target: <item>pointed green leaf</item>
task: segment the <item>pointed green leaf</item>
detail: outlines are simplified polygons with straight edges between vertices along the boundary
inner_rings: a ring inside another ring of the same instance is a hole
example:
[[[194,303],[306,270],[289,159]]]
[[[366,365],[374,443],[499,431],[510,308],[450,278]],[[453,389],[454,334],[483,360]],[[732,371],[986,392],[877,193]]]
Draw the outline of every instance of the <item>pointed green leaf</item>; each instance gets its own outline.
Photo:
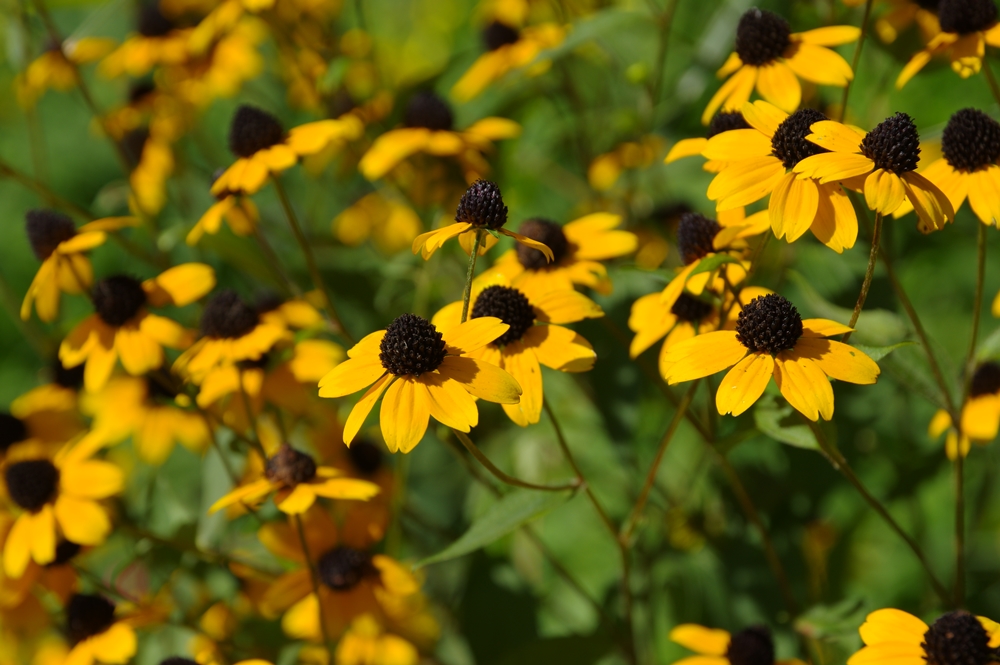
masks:
[[[853,347],[869,356],[873,360],[877,362],[893,351],[901,347],[915,345],[914,341],[906,341],[887,346],[871,346],[859,344],[852,344]]]

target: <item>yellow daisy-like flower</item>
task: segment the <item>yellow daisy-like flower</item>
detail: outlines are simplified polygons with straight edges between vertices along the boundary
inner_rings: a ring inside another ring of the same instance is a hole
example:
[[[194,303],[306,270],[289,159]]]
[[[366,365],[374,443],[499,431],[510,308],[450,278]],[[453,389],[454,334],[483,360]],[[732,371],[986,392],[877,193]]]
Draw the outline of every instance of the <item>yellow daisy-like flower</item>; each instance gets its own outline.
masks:
[[[93,282],[93,270],[89,260],[84,253],[103,244],[107,238],[107,232],[136,225],[138,220],[130,217],[119,217],[100,219],[77,228],[69,217],[51,210],[31,210],[26,213],[26,231],[33,252],[42,263],[30,285],[21,306],[20,317],[28,321],[33,306],[42,321],[52,322],[58,315],[61,292],[78,294],[87,290]]]
[[[978,366],[971,379],[968,399],[963,407],[961,415],[961,429],[963,436],[981,443],[989,442],[995,439],[1000,429],[1000,365],[994,362],[985,362]]]
[[[431,416],[447,426],[465,432],[478,424],[477,398],[505,404],[517,404],[522,392],[521,387],[507,372],[494,365],[474,357],[475,352],[508,332],[509,326],[493,316],[475,319],[440,332],[434,324],[414,314],[402,314],[384,330],[369,334],[347,352],[348,358],[319,381],[320,397],[340,397],[355,393],[371,385],[352,410],[344,426],[343,439],[349,446],[378,399],[383,396],[380,417],[381,431],[390,452],[410,452],[422,439]]]
[[[378,248],[386,254],[393,254],[410,245],[413,238],[421,232],[421,220],[414,211],[402,201],[387,198],[375,191],[361,198],[334,218],[332,225],[333,234],[344,244],[350,246],[358,246],[371,236]]]
[[[66,635],[71,647],[62,665],[92,665],[96,664],[121,665],[128,663],[137,651],[137,637],[134,629],[127,619],[115,619],[116,605],[103,596],[83,594],[73,594],[66,606]]]
[[[826,150],[807,139],[811,125],[827,119],[820,111],[806,108],[789,115],[766,101],[760,100],[743,106],[741,113],[752,129],[738,129],[719,134],[708,140],[702,154],[710,160],[725,160],[725,166],[719,170],[708,189],[708,198],[716,201],[720,210],[748,205],[769,196],[768,210],[772,229],[776,237],[794,242],[809,230],[824,244],[839,253],[854,246],[858,231],[857,218],[851,203],[839,182],[824,182],[797,174],[793,170],[801,160]]]
[[[229,137],[229,148],[239,158],[221,174],[212,185],[212,194],[217,196],[226,192],[240,192],[247,195],[256,193],[264,186],[268,177],[288,169],[295,165],[302,157],[318,153],[332,143],[349,141],[359,137],[364,129],[362,124],[354,115],[346,114],[338,119],[323,120],[302,125],[285,132],[277,118],[262,110],[248,105],[240,105],[232,120]]]
[[[536,76],[545,72],[552,63],[548,59],[536,60],[541,52],[559,45],[565,39],[566,30],[553,22],[518,29],[499,21],[494,21],[485,28],[482,35],[483,41],[488,51],[479,57],[452,88],[451,94],[456,99],[465,103],[477,96],[487,87],[511,71],[526,67],[528,76]]]
[[[766,10],[750,8],[741,18],[737,27],[735,50],[716,73],[720,78],[729,77],[712,98],[702,116],[702,123],[707,125],[717,110],[732,111],[741,109],[755,88],[764,99],[788,113],[794,112],[800,104],[802,91],[798,78],[818,84],[845,87],[853,78],[851,67],[844,58],[827,47],[843,45],[857,40],[861,29],[850,26],[831,26],[792,34],[788,23],[784,18]]]
[[[667,351],[660,365],[669,384],[699,379],[733,367],[721,381],[716,397],[716,407],[720,414],[740,415],[756,402],[763,393],[772,375],[781,393],[794,408],[811,420],[831,420],[834,409],[834,397],[829,378],[857,384],[874,384],[880,372],[878,365],[862,352],[827,337],[848,332],[851,328],[827,319],[802,319],[795,307],[780,295],[771,294],[756,298],[742,308],[734,331],[710,332],[678,344]]]
[[[7,453],[16,444],[25,443],[32,445],[39,443],[50,445],[60,445],[73,438],[85,428],[79,412],[78,404],[83,377],[83,369],[66,371],[56,359],[53,381],[31,389],[11,402],[9,413],[0,412],[0,452]]]
[[[900,89],[928,63],[934,55],[944,54],[950,59],[952,69],[964,79],[980,71],[985,53],[985,45],[1000,47],[1000,24],[997,20],[998,12],[993,0],[942,0],[938,5],[938,17],[940,32],[931,38],[924,49],[916,53],[904,67],[896,81],[896,88]]]
[[[492,269],[505,275],[513,285],[535,292],[571,290],[577,285],[589,287],[603,294],[611,293],[612,285],[602,261],[625,256],[635,251],[639,241],[634,233],[617,229],[622,223],[622,216],[609,213],[593,213],[561,226],[551,220],[533,219],[523,222],[519,229],[520,234],[543,244],[553,252],[551,261],[540,251],[523,244],[501,256]]]
[[[978,665],[988,665],[996,660],[995,650],[1000,644],[1000,625],[985,617],[978,617],[960,609],[940,616],[930,627],[918,618],[904,611],[888,608],[878,610],[867,615],[865,622],[858,630],[865,646],[847,660],[848,665],[880,665],[890,660],[899,665],[923,665],[927,663],[949,663],[960,662]]]
[[[892,214],[907,202],[913,207],[919,219],[918,228],[925,233],[943,228],[944,224],[954,219],[954,209],[947,196],[932,182],[916,171],[920,150],[917,128],[906,113],[896,113],[879,124],[867,134],[858,129],[835,122],[826,120],[814,123],[806,139],[829,151],[806,157],[795,165],[794,172],[815,179],[821,184],[840,181],[847,187],[864,193],[868,207],[884,215]]]
[[[884,43],[893,43],[901,33],[915,23],[919,29],[921,38],[925,44],[930,42],[941,30],[937,14],[939,3],[932,0],[922,0],[917,2],[910,0],[888,0],[888,9],[875,22],[875,32]]]
[[[371,614],[363,614],[355,619],[338,643],[334,657],[337,665],[416,665],[419,660],[419,654],[416,648],[407,640],[387,632]]]
[[[404,127],[392,130],[378,137],[359,163],[359,171],[369,180],[376,180],[383,177],[401,162],[414,154],[421,153],[444,157],[453,157],[463,164],[467,173],[484,174],[488,167],[483,161],[481,154],[490,150],[494,141],[517,137],[522,129],[518,124],[505,118],[493,117],[484,118],[463,130],[454,130],[453,114],[447,103],[435,94],[428,92],[419,92],[410,99],[404,114]]]
[[[935,441],[945,434],[945,452],[949,460],[954,461],[960,456],[966,458],[971,449],[972,440],[963,432],[960,436],[957,428],[947,411],[940,409],[933,416],[928,426],[928,436]],[[990,442],[987,440],[976,440],[976,444],[983,445]]]
[[[721,629],[710,628],[695,624],[680,624],[672,629],[668,635],[671,640],[699,654],[675,661],[674,665],[731,665],[735,663],[752,663],[756,665],[802,665],[802,661],[796,659],[776,660],[774,646],[770,630],[763,626],[753,626],[733,634]]]
[[[484,320],[501,320],[507,329],[504,333],[469,354],[481,362],[506,370],[520,385],[522,393],[519,402],[502,404],[505,412],[514,422],[523,427],[539,421],[543,403],[542,365],[562,372],[582,372],[591,370],[597,355],[588,341],[576,332],[561,325],[603,316],[604,312],[597,304],[582,294],[573,290],[551,290],[538,285],[531,290],[523,286],[511,287],[508,279],[501,273],[489,272],[473,281],[469,312],[469,322]],[[442,308],[433,318],[433,324],[446,335],[466,324],[460,324],[463,302],[457,301]]]
[[[413,253],[421,252],[424,259],[428,259],[449,240],[457,237],[466,252],[471,255],[476,233],[484,232],[484,242],[480,244],[479,255],[483,254],[497,242],[499,233],[515,239],[519,243],[542,253],[551,262],[554,258],[552,250],[543,243],[503,228],[508,219],[508,209],[504,203],[499,187],[493,182],[485,180],[476,180],[461,197],[456,213],[455,223],[420,235],[413,240],[412,249]]]
[[[104,542],[112,527],[108,514],[98,501],[122,492],[125,477],[118,467],[108,462],[90,459],[94,447],[77,444],[66,445],[53,459],[35,455],[29,450],[24,451],[23,458],[6,460],[4,475],[7,496],[20,513],[6,540],[3,551],[4,572],[11,578],[20,578],[31,560],[42,566],[55,560],[59,536],[79,545],[98,545]]]
[[[191,34],[191,29],[177,29],[172,20],[162,13],[158,2],[150,2],[143,5],[137,18],[137,34],[132,35],[116,49],[104,58],[99,66],[99,71],[104,77],[115,78],[125,75],[134,78],[143,77],[155,66],[180,64],[189,57],[188,41]]]
[[[77,82],[76,66],[92,62],[104,57],[114,46],[114,41],[106,38],[87,38],[65,40],[61,45],[52,46],[30,63],[23,73],[18,76],[15,82],[18,99],[22,106],[29,109],[49,89],[66,91],[74,87]]]
[[[664,163],[669,164],[680,159],[697,155],[701,156],[709,140],[715,136],[730,131],[740,129],[750,129],[751,125],[747,123],[740,110],[718,112],[713,116],[704,138],[694,138],[682,139],[673,145],[665,158]],[[725,160],[709,160],[704,163],[703,168],[706,172],[717,173],[727,164]]]
[[[947,196],[956,212],[967,198],[970,206],[982,223],[995,227],[1000,219],[1000,198],[996,194],[1000,189],[1000,124],[978,109],[966,108],[953,114],[945,127],[941,141],[942,157],[921,169],[921,173]]]
[[[346,477],[340,470],[326,466],[317,466],[312,457],[294,449],[285,443],[267,460],[262,478],[236,488],[215,502],[209,509],[210,514],[238,503],[254,505],[273,492],[275,493],[275,503],[281,511],[291,515],[301,514],[310,508],[319,497],[341,500],[357,500],[366,501],[380,491],[378,486],[368,481]]]
[[[259,220],[259,211],[253,201],[248,197],[238,192],[231,192],[227,190],[216,195],[217,202],[211,206],[192,228],[186,237],[186,243],[193,246],[197,244],[204,234],[214,235],[218,233],[224,220],[235,235],[240,236],[247,236],[253,233],[255,227]]]
[[[119,359],[129,375],[140,376],[160,368],[164,361],[164,346],[177,349],[189,347],[192,340],[191,333],[173,320],[149,313],[146,307],[183,306],[195,302],[215,286],[215,274],[210,266],[198,263],[187,263],[168,269],[157,277],[142,282],[130,276],[118,275],[102,279],[94,285],[92,297],[96,311],[73,329],[60,345],[59,358],[65,367],[75,367],[85,363],[84,384],[88,391],[96,392],[105,385]]]

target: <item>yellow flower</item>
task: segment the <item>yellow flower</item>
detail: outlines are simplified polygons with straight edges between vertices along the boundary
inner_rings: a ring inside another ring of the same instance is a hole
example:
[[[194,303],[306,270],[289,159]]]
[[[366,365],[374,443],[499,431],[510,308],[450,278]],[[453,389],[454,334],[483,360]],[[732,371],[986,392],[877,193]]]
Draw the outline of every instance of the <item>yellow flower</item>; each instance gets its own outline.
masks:
[[[861,29],[850,26],[830,26],[793,34],[785,19],[769,11],[752,8],[741,16],[736,35],[736,49],[716,73],[720,78],[729,77],[712,98],[702,116],[702,123],[706,125],[720,107],[725,111],[739,110],[748,101],[754,89],[767,101],[788,113],[794,112],[800,104],[802,90],[798,78],[818,84],[845,87],[853,78],[851,67],[842,56],[826,47],[845,44],[857,40]]]
[[[376,245],[384,254],[393,254],[410,245],[413,238],[421,232],[421,222],[416,213],[406,203],[385,197],[376,191],[366,195],[344,210],[333,221],[333,233],[343,244],[354,247],[361,244],[371,236],[374,240]]]
[[[742,115],[752,128],[728,131],[710,138],[701,154],[712,160],[724,160],[724,164],[708,188],[708,198],[716,201],[720,210],[748,205],[769,196],[768,210],[772,229],[776,237],[794,242],[809,230],[824,244],[839,253],[854,246],[858,229],[856,214],[851,203],[839,182],[824,183],[816,179],[796,174],[793,170],[801,160],[826,150],[806,139],[812,125],[827,118],[815,109],[802,109],[790,115],[765,101],[761,100],[742,107]]]
[[[83,371],[66,371],[57,360],[54,382],[41,385],[16,398],[10,405],[10,413],[0,412],[0,452],[8,452],[12,445],[22,443],[61,444],[78,434],[85,428],[78,411],[78,391],[82,383]]]
[[[63,665],[92,665],[96,663],[112,665],[123,665],[131,660],[137,650],[137,637],[134,629],[126,620],[115,620],[115,604],[102,596],[81,594],[75,594],[66,605],[67,627],[66,634],[71,647]]]
[[[822,184],[840,181],[848,188],[864,192],[868,207],[884,215],[892,214],[907,202],[915,209],[919,219],[918,228],[925,233],[943,228],[945,223],[954,220],[954,210],[946,195],[934,184],[916,171],[920,150],[917,130],[910,117],[904,113],[897,113],[879,124],[867,134],[858,129],[831,121],[821,121],[813,124],[806,139],[829,151],[806,157],[795,165],[794,172],[817,180]]]
[[[260,51],[260,44],[267,36],[267,26],[257,19],[249,18],[241,21],[204,51],[191,47],[191,57],[182,63],[165,67],[163,71],[163,79],[167,88],[183,102],[197,108],[206,108],[217,98],[229,98],[236,95],[244,83],[258,76],[263,69],[264,61]],[[194,34],[189,44],[193,44]]]
[[[9,457],[5,463],[4,476],[7,495],[20,512],[3,548],[3,569],[9,577],[20,578],[32,559],[41,566],[56,560],[58,536],[80,545],[100,545],[111,531],[110,519],[99,501],[121,492],[125,477],[118,467],[108,462],[89,459],[94,447],[68,443],[53,459],[31,456],[30,451],[25,451],[25,458],[14,460]]]
[[[477,96],[488,86],[513,70],[531,65],[526,72],[530,76],[536,76],[545,72],[552,63],[546,59],[535,61],[541,52],[559,45],[565,39],[565,29],[553,22],[517,29],[497,20],[485,27],[482,37],[488,51],[479,57],[452,88],[451,93],[455,99],[466,102]]]
[[[484,240],[481,244],[479,254],[485,254],[498,240],[497,234],[502,234],[515,239],[518,243],[539,251],[551,262],[554,258],[552,250],[544,244],[533,239],[510,231],[503,228],[508,218],[508,209],[504,203],[498,186],[491,181],[476,180],[463,195],[456,210],[455,223],[420,235],[413,240],[412,250],[415,255],[419,250],[424,259],[428,259],[448,240],[457,237],[467,254],[471,254],[476,234],[484,231]]]
[[[419,660],[419,652],[409,641],[390,633],[386,633],[373,616],[368,613],[355,618],[348,630],[340,639],[335,654],[336,665],[416,665]]]
[[[107,232],[137,224],[137,219],[129,217],[119,217],[100,219],[76,228],[71,219],[60,213],[48,210],[31,210],[26,215],[26,231],[34,254],[42,262],[25,296],[20,313],[22,320],[29,320],[33,305],[42,321],[51,322],[57,318],[61,292],[76,294],[85,292],[93,283],[93,271],[89,260],[83,253],[105,243]]]
[[[932,662],[958,661],[986,665],[996,660],[994,651],[1000,644],[1000,625],[985,617],[977,617],[963,610],[952,611],[939,617],[930,627],[917,617],[898,609],[881,609],[867,615],[865,623],[858,629],[865,647],[848,659],[848,665],[875,665],[889,660],[900,665],[921,665]]]
[[[379,419],[385,443],[391,452],[410,452],[423,438],[430,416],[449,427],[466,432],[478,424],[477,398],[504,404],[517,404],[522,390],[512,377],[497,366],[472,357],[475,352],[507,332],[510,327],[497,318],[487,317],[472,320],[441,332],[431,322],[412,314],[403,314],[395,319],[386,330],[371,333],[348,351],[348,358],[319,381],[320,397],[339,397],[352,394],[371,386],[353,408],[344,426],[343,439],[349,446],[376,402],[384,394]]]
[[[941,143],[942,156],[921,169],[922,174],[946,195],[956,212],[967,198],[970,206],[982,223],[995,227],[1000,217],[1000,198],[995,193],[1000,190],[1000,124],[981,111],[967,107],[952,115],[943,132]]]
[[[275,493],[275,503],[281,511],[291,515],[300,514],[309,509],[319,497],[333,499],[366,501],[379,492],[379,487],[367,481],[346,477],[336,468],[325,466],[317,466],[312,457],[292,448],[286,442],[266,462],[264,477],[236,488],[215,502],[209,509],[209,514],[238,503],[254,505],[273,492]]]
[[[1000,428],[1000,365],[994,362],[986,362],[978,366],[970,381],[969,396],[962,410],[961,417],[961,429],[963,436],[982,443],[994,440]]]
[[[148,128],[140,128],[127,133],[122,141],[124,150],[134,165],[129,178],[132,195],[130,202],[131,207],[149,216],[153,216],[161,211],[167,200],[166,182],[173,172],[175,163],[170,143],[167,138],[154,133]]]
[[[211,434],[201,414],[182,408],[190,405],[190,398],[177,392],[173,377],[165,373],[140,377],[114,377],[99,392],[84,394],[81,399],[81,410],[93,417],[92,430],[87,439],[99,439],[108,444],[117,443],[131,436],[138,457],[149,464],[158,465],[166,461],[177,442],[198,454],[203,453],[210,441]]]
[[[824,338],[852,330],[841,324],[823,319],[802,319],[794,306],[780,295],[770,294],[755,299],[743,307],[734,331],[719,331],[703,334],[672,347],[663,359],[661,367],[670,385],[711,375],[735,365],[721,382],[715,399],[718,413],[739,415],[752,406],[763,393],[772,375],[781,393],[794,408],[811,420],[832,418],[834,407],[833,389],[827,377],[858,384],[874,384],[880,372],[878,365],[863,353],[845,344]]]
[[[212,185],[212,195],[218,195],[224,192],[241,192],[245,194],[254,194],[262,188],[269,176],[288,169],[295,165],[301,157],[317,153],[332,143],[355,139],[362,133],[363,126],[357,118],[349,114],[335,120],[324,120],[305,124],[294,128],[286,133],[277,119],[269,113],[249,105],[240,105],[232,120],[229,138],[229,148],[239,158],[221,174]]]
[[[730,131],[740,129],[750,129],[751,127],[744,118],[740,110],[718,112],[713,116],[704,138],[694,138],[682,139],[673,145],[665,158],[664,163],[668,164],[686,157],[701,155],[709,140],[715,136]],[[713,173],[719,172],[726,162],[725,161],[709,160],[703,166],[704,170]]]
[[[964,79],[980,71],[987,44],[994,47],[1000,46],[1000,25],[997,21],[997,8],[992,0],[942,0],[938,5],[938,17],[940,32],[931,38],[924,49],[916,53],[904,67],[896,81],[896,88],[900,89],[930,61],[933,56],[943,53],[949,57],[952,69]]]
[[[154,278],[141,282],[131,276],[119,275],[99,280],[93,288],[93,301],[96,312],[77,325],[61,343],[58,356],[65,367],[74,367],[85,363],[84,382],[88,391],[96,392],[105,385],[118,360],[129,374],[140,376],[161,367],[164,361],[163,347],[185,348],[191,344],[191,333],[171,319],[149,313],[146,307],[182,306],[195,302],[213,288],[215,281],[214,270],[205,264],[189,263],[171,268]]]
[[[621,216],[609,213],[592,213],[561,226],[546,219],[533,219],[523,222],[519,229],[521,235],[537,241],[550,248],[553,254],[551,264],[543,253],[526,245],[520,245],[502,255],[492,269],[503,274],[516,286],[537,293],[560,290],[572,290],[577,285],[587,286],[607,295],[613,288],[602,261],[625,256],[635,251],[638,245],[636,234],[616,228],[621,225]]]
[[[102,38],[67,39],[60,45],[51,47],[30,63],[23,73],[18,76],[15,83],[19,101],[23,107],[30,108],[49,89],[65,91],[74,87],[77,82],[76,66],[100,59],[114,47],[113,40]]]
[[[142,5],[138,17],[137,34],[131,36],[116,49],[104,58],[99,66],[99,71],[104,77],[115,78],[125,75],[134,78],[142,77],[156,66],[178,64],[184,62],[189,56],[188,42],[192,29],[177,29],[171,20],[162,13],[158,1]]]
[[[940,24],[936,12],[938,3],[920,2],[909,0],[888,0],[889,8],[875,21],[875,30],[881,40],[886,43],[893,43],[901,33],[915,23],[919,28],[922,41],[927,44],[941,31]]]
[[[431,92],[419,92],[410,99],[404,115],[405,127],[392,130],[378,137],[359,163],[359,169],[364,177],[371,181],[382,178],[401,162],[411,156],[420,152],[437,156],[457,158],[466,168],[467,173],[484,174],[488,169],[480,154],[491,150],[493,141],[517,137],[520,133],[520,125],[510,120],[497,117],[489,117],[478,121],[464,130],[453,130],[453,115],[446,102]]]
[[[502,321],[506,329],[504,333],[469,354],[481,362],[504,369],[519,383],[522,392],[519,403],[503,403],[504,410],[514,422],[523,427],[539,421],[543,403],[543,386],[541,365],[563,372],[582,372],[591,370],[597,357],[590,343],[579,334],[561,325],[604,316],[603,312],[597,304],[582,294],[572,290],[551,290],[540,285],[530,290],[522,286],[512,288],[509,281],[502,273],[489,272],[473,281],[469,312],[469,323],[485,319]],[[459,327],[463,303],[459,300],[442,308],[433,318],[433,324],[446,335]]]
[[[695,624],[681,624],[671,630],[669,636],[671,640],[699,654],[675,661],[674,665],[731,665],[735,663],[748,663],[784,665],[804,665],[799,659],[775,660],[774,646],[769,629],[763,626],[754,626],[731,635],[727,630],[709,628]]]
[[[964,458],[970,453],[972,440],[963,432],[961,436],[947,411],[940,409],[933,416],[928,427],[928,434],[931,439],[935,440],[940,438],[945,433],[945,449],[948,459],[954,461],[960,455]],[[976,440],[977,444],[984,445],[990,441]],[[1000,412],[997,417],[1000,418]]]
[[[238,236],[247,236],[253,233],[256,225],[259,221],[259,211],[253,201],[241,192],[233,192],[225,190],[215,194],[216,201],[202,216],[188,234],[186,238],[186,244],[194,246],[205,234],[213,235],[219,232],[223,218],[233,233]]]

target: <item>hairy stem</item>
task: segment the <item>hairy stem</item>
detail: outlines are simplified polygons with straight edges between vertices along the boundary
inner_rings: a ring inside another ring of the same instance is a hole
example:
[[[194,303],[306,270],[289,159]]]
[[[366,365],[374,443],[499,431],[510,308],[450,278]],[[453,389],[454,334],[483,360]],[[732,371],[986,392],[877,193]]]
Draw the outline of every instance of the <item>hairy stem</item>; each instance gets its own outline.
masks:
[[[881,212],[876,212],[870,255],[862,286],[848,326],[853,329],[858,321],[870,289],[876,264],[880,246],[883,217]],[[840,341],[847,342],[853,331],[845,334]]]

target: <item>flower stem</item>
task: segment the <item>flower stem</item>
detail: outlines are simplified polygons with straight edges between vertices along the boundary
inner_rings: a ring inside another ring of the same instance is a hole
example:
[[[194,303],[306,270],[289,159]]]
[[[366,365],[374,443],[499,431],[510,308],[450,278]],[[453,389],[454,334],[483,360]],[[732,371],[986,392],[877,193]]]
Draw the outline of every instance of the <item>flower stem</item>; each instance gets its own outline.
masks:
[[[317,608],[323,641],[328,657],[328,662],[333,662],[333,651],[327,629],[327,625],[325,620],[323,606],[320,594],[320,585],[318,571],[311,555],[305,535],[304,528],[300,514],[294,514],[294,520],[303,554],[309,569],[312,588],[317,600]]]
[[[935,575],[919,546],[901,527],[877,498],[870,494],[837,447],[829,442],[819,426],[814,422],[802,416],[804,420],[814,434],[823,453],[835,469],[841,473],[869,505],[909,547],[921,564],[925,571],[933,588],[943,602],[947,603],[951,601],[951,596]]]
[[[866,0],[862,23],[860,27],[861,31],[855,50],[852,61],[851,69],[854,76],[857,76],[857,70],[863,45],[867,35],[870,15],[873,3],[873,0]],[[845,87],[841,102],[840,117],[840,121],[845,120],[848,100],[852,82],[849,80]]]
[[[495,477],[502,482],[511,486],[529,489],[547,491],[577,490],[582,484],[577,478],[568,484],[560,485],[540,485],[521,480],[508,475],[495,466],[464,432],[453,429],[454,433],[468,451]]]
[[[475,238],[469,260],[468,265],[465,287],[463,293],[463,304],[461,320],[462,323],[466,322],[468,318],[471,296],[472,283],[479,250],[485,233],[484,229],[476,229],[475,234]]]
[[[882,213],[877,211],[875,218],[870,255],[862,286],[848,326],[853,329],[858,321],[870,289],[876,264],[880,246],[883,217]],[[841,342],[847,342],[853,331],[847,333],[842,337]]]
[[[341,321],[334,306],[333,301],[323,280],[311,248],[302,230],[287,194],[279,178],[272,175],[272,180],[294,236],[304,255],[309,273],[314,285],[322,294],[328,319],[343,339],[351,345],[355,343]]]
[[[988,62],[987,58],[985,56],[981,58],[983,70],[989,86],[995,100],[1000,104],[1000,88]]]

